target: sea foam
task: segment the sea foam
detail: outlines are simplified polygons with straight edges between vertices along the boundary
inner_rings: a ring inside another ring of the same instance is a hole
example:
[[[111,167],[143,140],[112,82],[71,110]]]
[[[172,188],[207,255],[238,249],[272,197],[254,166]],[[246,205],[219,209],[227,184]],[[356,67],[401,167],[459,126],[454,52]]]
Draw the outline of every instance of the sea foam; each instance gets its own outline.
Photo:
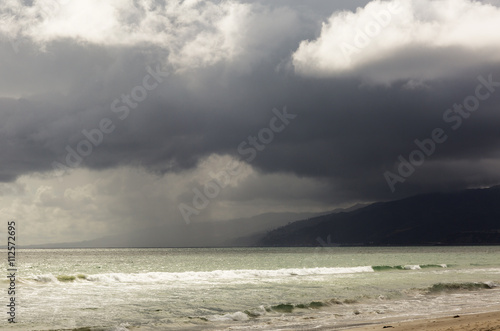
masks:
[[[117,282],[122,283],[151,283],[176,282],[185,282],[196,281],[203,282],[215,280],[219,281],[224,280],[247,280],[267,278],[278,278],[308,276],[320,275],[343,274],[374,272],[372,266],[362,266],[358,267],[345,267],[329,268],[323,267],[319,268],[299,268],[268,270],[247,269],[235,270],[220,270],[196,272],[158,272],[136,273],[108,273],[88,275],[81,276],[77,274],[73,275],[38,275],[33,277],[34,280],[45,283],[50,282],[73,280],[96,282],[113,283]]]

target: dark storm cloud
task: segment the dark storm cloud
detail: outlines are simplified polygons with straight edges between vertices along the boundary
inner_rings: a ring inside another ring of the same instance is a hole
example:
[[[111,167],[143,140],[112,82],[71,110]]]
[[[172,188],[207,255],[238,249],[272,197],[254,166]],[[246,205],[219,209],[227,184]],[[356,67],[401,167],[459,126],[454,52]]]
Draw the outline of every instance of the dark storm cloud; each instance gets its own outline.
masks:
[[[450,130],[450,124],[443,121],[443,112],[475,92],[479,74],[500,82],[500,72],[496,63],[477,61],[472,64],[461,60],[459,47],[453,70],[411,85],[407,79],[384,84],[371,84],[362,72],[386,73],[401,60],[399,71],[406,68],[413,58],[419,58],[421,66],[435,65],[436,58],[413,52],[406,55],[402,52],[386,61],[373,62],[349,75],[318,78],[298,75],[291,65],[291,56],[302,40],[317,37],[318,27],[299,14],[290,15],[293,9],[277,9],[274,14],[287,13],[284,21],[275,16],[273,25],[265,18],[269,35],[263,36],[261,26],[250,27],[244,44],[245,52],[231,61],[222,60],[208,66],[178,71],[164,60],[170,53],[152,46],[100,45],[63,39],[46,43],[44,52],[35,52],[36,47],[28,42],[23,44],[25,52],[14,53],[6,40],[1,46],[0,85],[3,97],[0,101],[0,181],[11,181],[22,174],[51,171],[55,161],[67,166],[68,147],[75,151],[79,142],[88,139],[81,131],[97,129],[103,118],[109,119],[114,127],[112,132],[103,134],[103,141],[87,156],[82,157],[81,167],[100,169],[129,165],[141,166],[153,172],[183,171],[195,167],[200,160],[212,154],[229,154],[246,161],[250,155],[238,153],[238,145],[269,125],[275,107],[282,112],[284,107],[297,117],[264,148],[250,164],[263,173],[291,173],[301,177],[317,178],[329,184],[330,189],[324,190],[326,200],[345,201],[385,199],[433,190],[500,183],[500,173],[495,166],[499,156],[500,89],[491,94],[458,130]],[[415,148],[414,140],[428,138],[436,127],[444,128],[449,137],[405,183],[397,184],[397,191],[392,194],[383,175],[386,170],[396,172],[399,154],[405,157]],[[121,112],[113,112],[111,106],[118,98],[120,106],[127,106],[120,98],[142,85],[149,68],[168,71],[169,75],[138,104],[124,119],[120,119]],[[446,61],[446,54],[438,58]]]

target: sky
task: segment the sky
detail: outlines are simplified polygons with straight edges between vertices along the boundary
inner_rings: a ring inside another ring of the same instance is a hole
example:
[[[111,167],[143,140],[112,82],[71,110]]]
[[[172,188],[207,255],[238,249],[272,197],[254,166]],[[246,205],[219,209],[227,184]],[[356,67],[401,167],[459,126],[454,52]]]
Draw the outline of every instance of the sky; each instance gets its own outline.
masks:
[[[392,200],[423,193],[490,186],[500,184],[500,1],[442,0],[335,1],[167,0],[5,0],[0,6],[0,218],[19,222],[19,241],[22,245],[79,241],[169,225],[182,229],[197,223],[252,217],[264,213],[323,212],[360,203]]]

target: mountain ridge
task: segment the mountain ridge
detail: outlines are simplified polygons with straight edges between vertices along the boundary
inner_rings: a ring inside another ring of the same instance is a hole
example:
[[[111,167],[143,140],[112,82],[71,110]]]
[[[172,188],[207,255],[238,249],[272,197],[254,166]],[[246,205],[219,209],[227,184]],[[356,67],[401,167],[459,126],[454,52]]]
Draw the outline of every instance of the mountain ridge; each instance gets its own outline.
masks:
[[[423,194],[398,200],[386,202],[377,202],[351,212],[344,212],[316,217],[306,220],[298,221],[269,232],[264,238],[257,243],[258,246],[318,246],[318,238],[331,237],[331,242],[342,245],[442,245],[481,244],[500,244],[500,185],[484,189],[471,189],[463,191],[450,193],[435,193]]]

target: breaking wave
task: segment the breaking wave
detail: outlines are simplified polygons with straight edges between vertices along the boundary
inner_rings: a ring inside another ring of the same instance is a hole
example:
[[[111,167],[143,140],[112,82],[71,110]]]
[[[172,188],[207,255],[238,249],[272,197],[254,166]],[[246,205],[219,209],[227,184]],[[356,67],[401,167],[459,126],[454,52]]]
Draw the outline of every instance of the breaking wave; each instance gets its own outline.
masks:
[[[446,268],[449,266],[446,264],[426,264],[422,265],[400,265],[392,266],[388,265],[374,266],[372,267],[374,271],[378,271],[399,270],[415,270],[431,268]]]
[[[54,275],[50,274],[33,276],[32,280],[43,283],[52,282],[72,282],[79,281],[102,282],[111,283],[115,282],[126,283],[157,283],[173,281],[196,281],[219,280],[235,280],[242,279],[244,280],[253,279],[306,276],[317,275],[345,274],[371,272],[375,272],[371,266],[364,266],[360,267],[334,268],[301,268],[270,270],[245,269],[241,270],[219,270],[203,272],[159,272],[137,273],[109,273],[86,275],[79,274],[69,275]]]
[[[348,274],[378,272],[397,270],[417,270],[425,268],[446,268],[447,264],[428,264],[424,265],[401,265],[391,266],[387,265],[375,266],[341,267],[294,268],[271,270],[245,269],[239,270],[220,270],[196,272],[192,271],[188,272],[158,272],[136,273],[107,273],[87,275],[81,274],[71,274],[55,275],[51,274],[37,275],[30,277],[30,279],[39,283],[59,282],[60,283],[70,283],[86,281],[88,282],[119,283],[145,283],[180,282],[199,281],[201,282],[215,280],[219,281],[224,280],[230,281],[235,280],[256,280],[266,278],[279,278],[323,275]]]

